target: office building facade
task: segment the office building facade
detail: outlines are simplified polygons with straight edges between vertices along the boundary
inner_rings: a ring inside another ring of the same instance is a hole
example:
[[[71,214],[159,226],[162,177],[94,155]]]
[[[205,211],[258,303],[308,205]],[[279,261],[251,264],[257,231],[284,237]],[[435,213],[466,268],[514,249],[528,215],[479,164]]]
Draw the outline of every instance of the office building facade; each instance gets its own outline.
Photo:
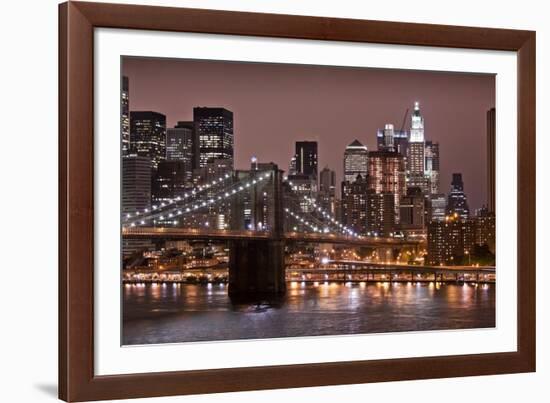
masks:
[[[368,151],[367,146],[364,145],[357,140],[355,140],[347,146],[344,152],[344,181],[351,183],[355,181],[359,174],[362,178],[366,178],[368,173]]]
[[[461,173],[453,173],[452,177],[451,190],[448,195],[447,212],[448,215],[452,215],[457,214],[460,218],[464,220],[470,218],[470,213],[468,204],[467,197],[464,191],[464,185]]]
[[[130,154],[150,158],[153,170],[156,170],[160,162],[166,159],[166,119],[165,115],[151,111],[132,111],[130,114]]]
[[[198,147],[199,151],[198,167],[204,167],[210,162],[216,159],[224,159],[233,160],[234,156],[234,128],[233,113],[225,108],[215,107],[195,107],[193,110],[193,116],[194,128],[199,145]]]
[[[297,141],[295,144],[296,172],[298,174],[307,175],[315,179],[319,178],[318,177],[318,145],[316,141]]]

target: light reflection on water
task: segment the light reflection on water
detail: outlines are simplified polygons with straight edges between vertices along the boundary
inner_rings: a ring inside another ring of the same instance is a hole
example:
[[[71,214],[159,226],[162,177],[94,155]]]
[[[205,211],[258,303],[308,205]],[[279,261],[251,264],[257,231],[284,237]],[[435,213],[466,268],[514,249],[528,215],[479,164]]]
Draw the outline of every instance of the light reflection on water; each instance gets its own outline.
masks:
[[[265,303],[237,305],[232,304],[227,295],[227,287],[223,284],[194,285],[190,284],[126,284],[123,288],[123,344],[169,343],[191,341],[244,339],[388,332],[495,327],[495,285],[456,284],[434,283],[344,283],[326,282],[318,283],[290,282],[285,298],[275,305]]]

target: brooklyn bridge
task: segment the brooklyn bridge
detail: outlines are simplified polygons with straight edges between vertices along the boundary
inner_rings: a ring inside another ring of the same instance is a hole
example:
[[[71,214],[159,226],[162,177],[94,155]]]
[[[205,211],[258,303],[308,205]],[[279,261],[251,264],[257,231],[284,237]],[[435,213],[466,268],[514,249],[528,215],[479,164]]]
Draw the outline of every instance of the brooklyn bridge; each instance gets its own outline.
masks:
[[[407,239],[390,234],[381,235],[375,231],[361,234],[346,225],[302,190],[300,184],[293,183],[283,176],[283,172],[274,164],[261,164],[250,170],[226,173],[206,183],[187,191],[172,199],[167,199],[148,209],[126,213],[123,218],[122,235],[124,241],[149,240],[153,242],[172,240],[200,240],[227,243],[229,250],[229,295],[236,296],[279,295],[286,293],[284,247],[291,243],[328,244],[371,248],[380,256],[392,256],[406,250],[418,250],[423,241]],[[217,219],[212,223],[212,216]]]

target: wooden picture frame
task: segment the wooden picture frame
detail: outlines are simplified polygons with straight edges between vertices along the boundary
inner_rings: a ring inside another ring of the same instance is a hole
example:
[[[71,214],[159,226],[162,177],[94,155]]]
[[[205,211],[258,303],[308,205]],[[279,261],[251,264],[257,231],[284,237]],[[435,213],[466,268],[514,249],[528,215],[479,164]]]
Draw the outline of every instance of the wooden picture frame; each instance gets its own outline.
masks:
[[[535,371],[535,50],[535,33],[530,31],[509,30],[267,14],[78,2],[69,2],[59,5],[59,398],[68,401],[99,400],[329,385],[525,372]],[[518,125],[517,132],[518,166],[518,266],[517,352],[310,364],[104,376],[94,375],[94,145],[94,78],[94,29],[99,27],[305,39],[513,51],[518,54]]]

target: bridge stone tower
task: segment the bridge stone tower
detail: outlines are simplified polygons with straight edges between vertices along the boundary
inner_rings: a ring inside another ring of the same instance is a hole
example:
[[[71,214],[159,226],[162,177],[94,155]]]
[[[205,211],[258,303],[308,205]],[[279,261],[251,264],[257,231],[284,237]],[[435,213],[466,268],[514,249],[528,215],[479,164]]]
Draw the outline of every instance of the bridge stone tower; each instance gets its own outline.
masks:
[[[260,226],[270,233],[268,238],[258,239],[234,240],[230,241],[229,280],[228,292],[231,299],[237,301],[258,301],[264,299],[272,299],[285,294],[286,290],[284,263],[284,251],[283,228],[284,222],[282,186],[283,172],[274,164],[265,164],[265,167],[258,167],[258,174],[265,175],[269,173],[269,177],[260,191],[254,189],[249,196],[253,217],[257,217],[249,225],[257,231]],[[257,221],[261,210],[263,217],[263,222]],[[231,218],[242,216],[239,212],[234,212]],[[251,171],[252,176],[256,173]]]

